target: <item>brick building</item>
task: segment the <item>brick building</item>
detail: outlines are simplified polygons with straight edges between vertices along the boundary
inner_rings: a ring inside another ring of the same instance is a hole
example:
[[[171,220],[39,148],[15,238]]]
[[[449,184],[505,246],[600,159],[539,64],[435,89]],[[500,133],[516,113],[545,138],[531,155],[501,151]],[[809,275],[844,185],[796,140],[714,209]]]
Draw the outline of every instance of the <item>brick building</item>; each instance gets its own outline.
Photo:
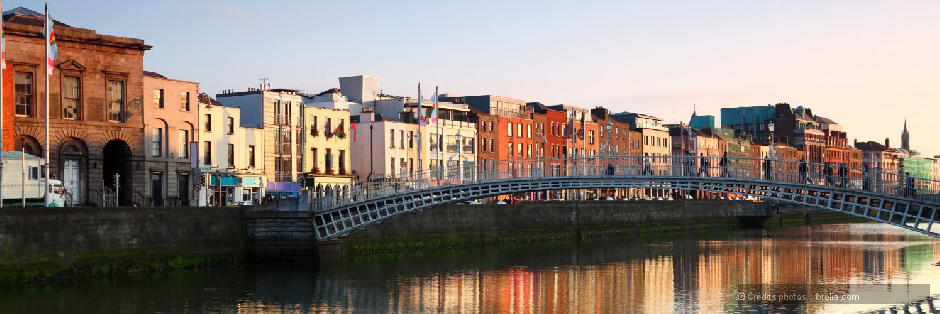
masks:
[[[62,179],[67,189],[76,195],[80,202],[102,203],[102,195],[114,188],[116,175],[120,177],[119,202],[124,206],[143,199],[139,191],[147,178],[143,162],[142,130],[143,126],[143,53],[151,48],[140,39],[103,35],[92,30],[75,27],[56,21],[54,27],[57,39],[58,53],[55,68],[49,79],[50,172],[52,177]],[[14,97],[15,149],[24,149],[27,153],[43,156],[46,135],[44,131],[44,98],[46,69],[42,14],[23,8],[17,8],[3,13],[7,50],[8,66],[13,68]]]
[[[145,119],[144,124],[144,144],[145,166],[147,173],[147,187],[142,189],[146,198],[145,205],[159,206],[166,205],[179,205],[188,206],[195,195],[192,191],[194,180],[191,157],[193,157],[191,143],[198,142],[199,108],[198,104],[199,83],[170,79],[157,73],[145,71],[143,83],[145,92],[149,97],[143,106]]]

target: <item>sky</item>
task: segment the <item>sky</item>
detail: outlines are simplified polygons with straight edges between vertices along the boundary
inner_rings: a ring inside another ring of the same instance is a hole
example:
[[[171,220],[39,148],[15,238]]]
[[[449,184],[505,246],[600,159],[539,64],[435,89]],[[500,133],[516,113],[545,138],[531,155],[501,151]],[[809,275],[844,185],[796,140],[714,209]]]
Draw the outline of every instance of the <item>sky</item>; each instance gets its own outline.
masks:
[[[417,82],[459,95],[501,95],[550,104],[561,103],[585,107],[605,106],[613,111],[641,112],[661,117],[668,122],[687,121],[695,105],[699,114],[719,115],[720,108],[785,102],[812,108],[815,114],[829,117],[843,125],[851,139],[884,141],[887,136],[897,147],[905,117],[908,121],[912,148],[929,155],[940,154],[940,91],[940,1],[597,1],[445,1],[176,1],[50,0],[51,15],[59,21],[105,34],[140,38],[154,47],[145,54],[145,69],[176,79],[200,82],[200,90],[213,95],[224,89],[245,90],[268,77],[273,87],[318,92],[338,86],[338,77],[365,74],[381,77],[380,87],[388,94],[416,97]],[[3,1],[4,9],[22,6],[41,12],[42,1]]]

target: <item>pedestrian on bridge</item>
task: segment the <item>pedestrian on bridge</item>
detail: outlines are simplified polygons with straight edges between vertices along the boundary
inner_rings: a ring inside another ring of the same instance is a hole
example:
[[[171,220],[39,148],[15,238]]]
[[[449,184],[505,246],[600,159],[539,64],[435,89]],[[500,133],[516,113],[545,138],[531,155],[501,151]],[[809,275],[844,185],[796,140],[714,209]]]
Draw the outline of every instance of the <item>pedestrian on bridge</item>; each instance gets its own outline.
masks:
[[[764,162],[764,179],[767,180],[772,180],[772,167],[770,158],[769,157],[765,157]]]
[[[719,166],[721,170],[720,172],[720,176],[724,177],[728,177],[729,176],[728,167],[728,163],[727,152],[725,152],[722,156],[719,162]]]
[[[643,160],[643,170],[642,174],[645,175],[652,175],[653,173],[651,167],[650,160],[648,155],[644,155]]]
[[[871,184],[869,176],[869,168],[867,164],[863,164],[862,171],[863,169],[863,191],[870,191],[871,187]]]
[[[915,177],[911,176],[909,172],[905,172],[906,183],[904,195],[906,197],[912,198],[916,198],[916,185]]]
[[[824,173],[826,177],[826,185],[829,186],[834,186],[833,174],[833,170],[832,167],[828,161],[824,165]]]
[[[700,159],[701,166],[699,169],[699,173],[698,175],[702,177],[708,177],[709,175],[709,171],[708,171],[710,167],[708,158],[704,155],[702,155]]]
[[[805,157],[801,158],[799,166],[800,180],[801,183],[806,184],[809,182],[808,171],[808,167],[806,162]]]
[[[840,187],[845,188],[848,186],[848,169],[845,163],[840,163],[838,172],[840,179]]]

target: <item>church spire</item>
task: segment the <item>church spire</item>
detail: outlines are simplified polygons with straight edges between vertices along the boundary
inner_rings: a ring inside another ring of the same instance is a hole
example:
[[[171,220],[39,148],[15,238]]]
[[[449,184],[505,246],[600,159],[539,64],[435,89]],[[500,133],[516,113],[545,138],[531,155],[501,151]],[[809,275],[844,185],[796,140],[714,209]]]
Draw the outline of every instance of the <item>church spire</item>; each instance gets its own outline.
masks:
[[[905,117],[904,124],[904,125],[901,137],[901,148],[906,150],[910,150],[909,136],[909,132],[907,128],[907,122]]]

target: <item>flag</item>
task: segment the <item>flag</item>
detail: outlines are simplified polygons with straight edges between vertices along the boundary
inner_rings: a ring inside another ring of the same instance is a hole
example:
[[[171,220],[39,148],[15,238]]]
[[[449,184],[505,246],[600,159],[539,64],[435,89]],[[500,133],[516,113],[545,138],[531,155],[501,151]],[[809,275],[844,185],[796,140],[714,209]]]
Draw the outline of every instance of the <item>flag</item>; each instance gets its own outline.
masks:
[[[353,141],[354,143],[357,142],[357,123],[353,122],[351,122],[351,129],[353,137]]]
[[[584,113],[582,113],[582,115],[580,123],[580,128],[578,133],[579,139],[583,140],[585,135],[585,120],[586,114]]]
[[[52,72],[55,66],[56,61],[58,52],[57,53],[57,48],[54,29],[53,27],[54,21],[49,17],[48,10],[48,6],[46,6],[45,25],[45,31],[46,39],[48,43],[47,48],[48,49],[47,54],[48,58],[47,63],[47,74],[52,76]]]
[[[431,113],[431,120],[433,123],[437,123],[438,115],[438,96],[439,98],[437,86],[436,88],[433,97],[433,109]]]
[[[344,124],[345,120],[341,120],[341,122],[334,131],[334,133],[340,134],[344,133]]]
[[[567,123],[564,130],[564,136],[569,138],[573,140],[574,138],[574,116],[573,112],[569,115]]]
[[[419,125],[425,125],[425,119],[424,112],[422,104],[423,102],[423,98],[421,94],[421,87],[419,82],[418,87],[418,98],[417,105]]]

